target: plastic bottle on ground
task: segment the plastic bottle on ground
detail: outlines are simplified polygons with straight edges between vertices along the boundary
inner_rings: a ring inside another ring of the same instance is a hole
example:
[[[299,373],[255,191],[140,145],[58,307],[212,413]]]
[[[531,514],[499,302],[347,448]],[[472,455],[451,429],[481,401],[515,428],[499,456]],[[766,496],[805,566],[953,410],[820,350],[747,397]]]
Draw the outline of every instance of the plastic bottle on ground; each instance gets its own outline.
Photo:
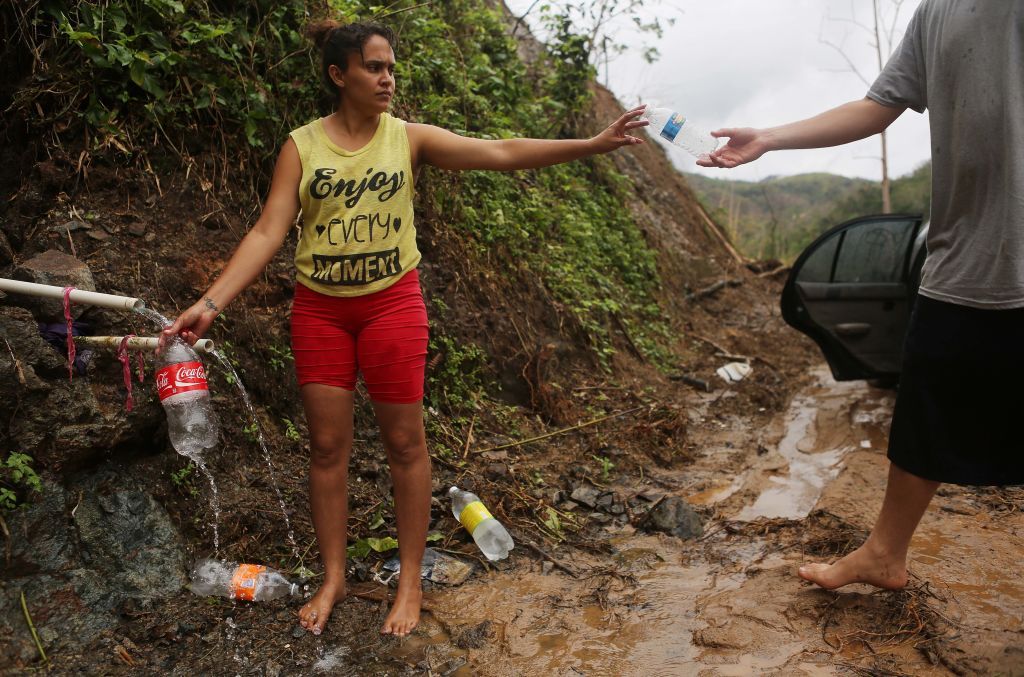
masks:
[[[216,416],[211,403],[204,366],[193,349],[180,338],[174,337],[157,360],[156,385],[160,399],[167,416],[169,436],[174,447],[181,454],[193,457],[205,449],[215,447],[218,441],[218,428]]]
[[[514,547],[514,541],[502,524],[494,518],[476,495],[453,486],[448,493],[452,500],[452,513],[469,532],[480,549],[490,561],[505,559]]]
[[[706,130],[694,125],[682,114],[669,108],[657,106],[651,103],[645,103],[646,108],[639,118],[650,121],[650,133],[656,134],[693,155],[698,157],[713,152],[719,146],[719,139],[715,138]]]
[[[279,572],[262,565],[242,564],[211,559],[200,559],[194,565],[190,573],[191,584],[187,587],[194,593],[201,596],[218,596],[247,601],[267,601],[299,593],[299,585],[291,582]]]

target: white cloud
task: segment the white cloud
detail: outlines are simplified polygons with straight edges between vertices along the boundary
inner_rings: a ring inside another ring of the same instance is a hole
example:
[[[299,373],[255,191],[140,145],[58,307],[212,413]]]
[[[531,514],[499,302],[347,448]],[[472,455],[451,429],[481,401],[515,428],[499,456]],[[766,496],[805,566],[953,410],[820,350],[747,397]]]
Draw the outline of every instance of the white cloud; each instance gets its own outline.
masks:
[[[770,126],[809,117],[839,104],[862,97],[868,89],[835,50],[820,42],[820,36],[839,44],[870,81],[877,72],[877,59],[867,34],[848,21],[827,21],[826,17],[870,21],[872,0],[677,0],[660,4],[662,14],[678,19],[657,44],[662,56],[653,66],[643,62],[639,48],[617,58],[608,68],[610,87],[623,103],[630,104],[641,98],[654,98],[677,108],[702,127]],[[873,179],[880,178],[880,143],[877,137],[838,148],[770,153],[753,164],[731,170],[707,170],[696,166],[692,157],[680,150],[669,151],[674,163],[683,171],[695,171],[724,178],[756,180],[769,176],[821,171]],[[890,175],[898,176],[913,170],[930,157],[927,116],[908,111],[889,129]],[[901,9],[893,42],[897,43],[920,0],[907,0]],[[522,12],[531,4],[530,0],[513,0],[508,3],[514,12]],[[624,27],[619,38],[632,39]],[[883,9],[892,6],[883,0]]]

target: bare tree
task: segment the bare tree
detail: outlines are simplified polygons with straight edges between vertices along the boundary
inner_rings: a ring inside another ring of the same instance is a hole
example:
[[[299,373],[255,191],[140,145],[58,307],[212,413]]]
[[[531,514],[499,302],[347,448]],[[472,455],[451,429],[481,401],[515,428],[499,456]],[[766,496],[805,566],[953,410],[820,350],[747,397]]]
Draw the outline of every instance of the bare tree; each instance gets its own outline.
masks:
[[[852,59],[844,43],[848,32],[841,43],[832,42],[823,35],[826,22],[841,23],[867,37],[869,46],[874,50],[877,58],[877,69],[873,76],[880,72],[894,49],[899,15],[905,0],[871,0],[872,17],[870,23],[865,23],[857,19],[854,4],[851,0],[851,11],[849,17],[833,17],[825,15],[819,41],[833,49],[844,59],[847,65],[846,71],[854,73],[866,86],[870,87],[874,77],[868,78]],[[881,144],[882,201],[884,213],[890,213],[892,210],[888,162],[887,135],[885,131],[880,134]]]
[[[536,9],[540,10],[540,22],[550,25],[554,22],[569,22],[573,27],[573,32],[584,39],[585,48],[591,63],[599,74],[604,68],[605,84],[608,84],[608,65],[615,57],[629,49],[639,50],[647,63],[652,63],[660,56],[657,48],[645,43],[645,36],[653,35],[656,40],[662,38],[665,27],[675,24],[676,17],[669,15],[668,9],[681,14],[674,4],[665,0],[562,0],[543,3],[539,0],[535,0],[518,18],[512,33]]]

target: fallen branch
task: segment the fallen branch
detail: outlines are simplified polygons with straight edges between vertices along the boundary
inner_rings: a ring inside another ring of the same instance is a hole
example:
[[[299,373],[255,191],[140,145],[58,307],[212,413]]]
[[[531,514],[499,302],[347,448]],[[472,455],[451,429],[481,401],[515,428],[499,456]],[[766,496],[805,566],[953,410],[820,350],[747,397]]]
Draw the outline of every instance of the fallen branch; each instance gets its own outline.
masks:
[[[20,595],[21,603],[25,618],[40,655],[47,668],[49,667],[49,662],[41,643],[39,637],[28,610],[24,590],[22,590]]]
[[[639,406],[634,408],[597,418],[587,422],[530,438],[506,444],[475,451],[472,453],[477,454],[520,446],[590,426],[614,418],[630,414],[645,408],[645,406]]]
[[[715,294],[722,289],[726,287],[734,287],[742,285],[744,281],[737,279],[731,279],[729,280],[721,280],[709,286],[688,294],[684,298],[685,301],[697,300],[711,296]]]
[[[521,544],[527,547],[539,555],[546,560],[552,563],[553,566],[574,578],[579,578],[579,573],[567,565],[564,564],[549,554],[538,546],[528,541],[522,540]]]
[[[6,523],[1,514],[0,517],[0,530],[2,530],[6,539],[5,552],[5,568],[10,568],[11,552],[11,537],[10,532]]]
[[[684,374],[668,375],[669,380],[679,381],[705,392],[711,392],[711,385],[706,381]]]

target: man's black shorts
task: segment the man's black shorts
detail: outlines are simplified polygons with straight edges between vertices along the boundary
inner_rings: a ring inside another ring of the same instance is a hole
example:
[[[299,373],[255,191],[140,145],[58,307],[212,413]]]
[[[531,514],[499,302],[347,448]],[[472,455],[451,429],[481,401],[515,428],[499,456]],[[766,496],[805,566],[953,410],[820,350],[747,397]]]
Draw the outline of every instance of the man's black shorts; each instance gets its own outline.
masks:
[[[957,484],[988,485],[1024,484],[1024,309],[984,310],[937,301],[918,295],[906,339],[901,376],[889,442],[888,459],[901,468],[922,478]]]

